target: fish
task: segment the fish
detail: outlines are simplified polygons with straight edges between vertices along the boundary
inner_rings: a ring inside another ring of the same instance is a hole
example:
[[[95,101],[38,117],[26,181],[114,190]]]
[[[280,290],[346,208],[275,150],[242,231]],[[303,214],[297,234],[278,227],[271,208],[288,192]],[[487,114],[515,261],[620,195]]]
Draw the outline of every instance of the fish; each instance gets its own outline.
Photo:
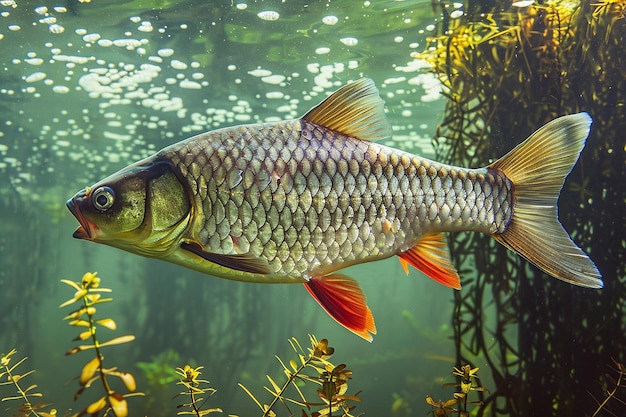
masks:
[[[141,256],[164,260],[213,276],[233,280],[262,283],[302,283],[315,300],[338,323],[369,342],[376,333],[375,320],[357,281],[339,271],[349,266],[398,256],[406,274],[410,265],[450,288],[461,289],[460,277],[450,257],[446,236],[447,232],[472,231],[485,233],[553,277],[582,287],[602,288],[602,276],[592,260],[575,244],[558,220],[557,201],[565,179],[578,159],[589,134],[592,121],[587,112],[561,116],[545,124],[502,158],[482,168],[463,168],[426,159],[376,142],[392,136],[392,129],[386,117],[383,102],[373,81],[365,77],[342,86],[299,119],[227,127],[203,133],[169,146],[79,191],[66,204],[79,223],[72,237],[115,247]]]

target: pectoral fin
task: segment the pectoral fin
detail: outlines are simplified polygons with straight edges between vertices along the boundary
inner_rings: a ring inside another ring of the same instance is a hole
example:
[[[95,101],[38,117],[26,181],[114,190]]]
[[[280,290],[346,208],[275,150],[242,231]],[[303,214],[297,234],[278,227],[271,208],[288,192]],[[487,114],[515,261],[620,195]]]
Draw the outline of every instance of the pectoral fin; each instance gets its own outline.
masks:
[[[365,296],[358,285],[353,279],[341,274],[332,274],[324,276],[318,276],[311,279],[304,284],[307,290],[332,318],[349,330],[363,338],[371,342],[376,331],[373,315],[366,303]]]
[[[408,263],[439,283],[457,289],[461,289],[460,278],[456,270],[451,261],[445,235],[442,233],[425,235],[413,248],[399,254],[400,260],[405,272],[407,272],[406,263]]]
[[[223,254],[213,253],[205,251],[202,245],[196,242],[181,242],[181,248],[197,255],[208,261],[230,269],[256,274],[268,274],[271,272],[267,261],[247,253],[243,254]]]

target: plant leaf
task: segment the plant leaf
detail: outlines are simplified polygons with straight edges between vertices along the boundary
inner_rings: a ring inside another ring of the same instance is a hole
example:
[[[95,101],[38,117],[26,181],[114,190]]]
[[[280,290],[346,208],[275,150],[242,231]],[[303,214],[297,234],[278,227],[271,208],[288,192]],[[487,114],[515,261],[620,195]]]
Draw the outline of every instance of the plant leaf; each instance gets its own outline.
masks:
[[[80,284],[73,281],[68,280],[64,279],[61,279],[60,281],[72,287],[76,290],[78,291],[79,290],[82,288]]]
[[[277,396],[280,396],[281,390],[281,389],[274,381],[269,375],[266,375],[267,378],[270,382]]]
[[[109,401],[116,417],[126,417],[128,414],[128,407],[126,399],[119,393],[113,391],[109,396]]]
[[[81,396],[84,391],[86,387],[81,387],[74,395],[74,401],[75,401]]]
[[[65,354],[67,356],[75,354],[85,349],[81,346],[77,347],[74,347],[68,350]]]
[[[108,346],[113,345],[117,345],[130,342],[136,339],[134,335],[124,335],[126,336],[122,336],[114,338],[106,342],[100,343],[99,344],[100,347]]]
[[[218,408],[209,408],[211,409],[200,410],[199,413],[200,416],[203,416],[216,412],[222,413],[223,411],[222,409]]]
[[[133,392],[136,390],[136,382],[134,377],[131,373],[127,372],[126,372],[111,371],[107,374],[119,377],[121,379],[128,391]]]
[[[114,320],[110,318],[104,318],[106,319],[101,319],[96,321],[96,323],[111,330],[115,330],[116,328],[116,324]]]
[[[22,391],[25,393],[26,393],[31,390],[37,387],[37,385],[35,384],[30,385],[28,388],[27,388]],[[31,395],[37,395],[35,394],[28,394]]]
[[[75,338],[74,337],[73,341],[82,341],[88,339],[92,336],[92,334],[91,330],[88,330],[81,333]]]
[[[24,398],[20,395],[20,396],[7,397],[3,397],[1,400],[2,402],[6,401],[19,400]]]
[[[89,321],[88,321],[80,319],[76,320],[73,320],[69,322],[69,325],[74,326],[90,327],[90,325]]]
[[[94,375],[100,366],[100,361],[98,357],[96,357],[91,360],[83,367],[79,380],[80,385],[85,385]]]
[[[85,410],[87,414],[91,414],[94,415],[96,414],[103,409],[104,409],[107,404],[105,397],[101,397],[100,399],[90,404]]]
[[[73,319],[78,319],[80,316],[86,312],[86,307],[81,307],[81,308],[70,313],[66,316],[62,319],[64,320]]]
[[[238,384],[250,397],[257,405],[262,411],[265,411],[265,409],[256,398],[243,384],[239,383]]]
[[[87,290],[82,288],[77,291],[72,299],[68,300],[59,306],[59,308],[62,308],[69,305],[74,303],[81,299],[87,294]]]

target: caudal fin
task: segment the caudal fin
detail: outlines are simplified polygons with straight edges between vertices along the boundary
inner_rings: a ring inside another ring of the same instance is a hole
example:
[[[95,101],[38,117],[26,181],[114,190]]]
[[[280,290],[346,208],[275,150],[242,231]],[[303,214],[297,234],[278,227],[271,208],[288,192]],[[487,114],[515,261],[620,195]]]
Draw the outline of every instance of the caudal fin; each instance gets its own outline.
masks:
[[[557,200],[565,179],[577,161],[590,130],[591,118],[587,113],[580,113],[557,118],[546,124],[506,155],[488,167],[502,172],[514,183],[514,209],[512,219],[504,232],[492,236],[505,246],[517,252],[548,274],[567,282],[584,287],[599,288],[603,286],[601,275],[592,261],[572,240],[560,223],[557,216]]]

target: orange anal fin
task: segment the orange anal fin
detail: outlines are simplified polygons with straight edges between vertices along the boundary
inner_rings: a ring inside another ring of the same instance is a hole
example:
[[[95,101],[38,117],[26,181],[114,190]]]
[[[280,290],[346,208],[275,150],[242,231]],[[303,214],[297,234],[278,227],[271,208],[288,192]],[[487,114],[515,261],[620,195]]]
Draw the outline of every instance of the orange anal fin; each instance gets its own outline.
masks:
[[[324,276],[316,276],[307,281],[304,285],[309,292],[313,297],[331,317],[344,327],[366,340],[371,342],[376,331],[373,315],[366,303],[365,296],[356,282],[351,278],[341,274],[331,274]]]
[[[426,235],[412,248],[398,255],[401,259],[414,267],[441,284],[457,289],[461,289],[460,278],[455,268],[452,264],[445,236],[443,233]]]

